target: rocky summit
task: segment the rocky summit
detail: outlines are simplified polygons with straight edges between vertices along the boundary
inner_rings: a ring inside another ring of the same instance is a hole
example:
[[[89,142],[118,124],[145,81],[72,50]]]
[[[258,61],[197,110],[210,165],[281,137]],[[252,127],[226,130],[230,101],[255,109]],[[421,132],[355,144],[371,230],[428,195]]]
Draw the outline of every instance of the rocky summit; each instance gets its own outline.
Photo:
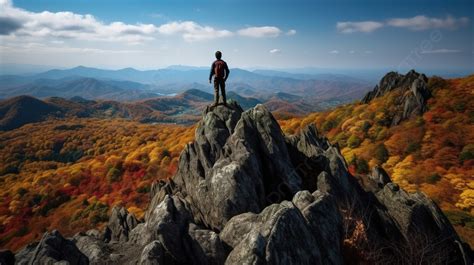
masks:
[[[143,220],[138,220],[123,207],[114,208],[107,226],[103,231],[91,230],[66,239],[57,231],[46,233],[40,242],[31,244],[14,255],[9,251],[0,252],[0,263],[35,264],[144,264],[472,264],[470,248],[462,242],[447,219],[435,203],[421,193],[408,193],[395,184],[381,167],[376,167],[369,176],[358,178],[351,175],[337,145],[333,145],[311,125],[292,136],[285,135],[271,113],[261,104],[245,112],[236,102],[206,109],[195,131],[195,141],[188,144],[181,153],[178,171],[171,180],[154,184],[151,191],[152,200]],[[406,81],[417,89],[423,78],[417,77],[416,81]]]
[[[418,73],[414,70],[410,70],[405,76],[396,72],[390,72],[385,75],[375,87],[374,89],[366,94],[361,102],[366,104],[376,98],[381,97],[394,90],[399,90],[400,94],[394,101],[394,105],[399,106],[399,109],[394,113],[392,113],[391,122],[392,125],[396,125],[413,115],[419,115],[423,113],[427,110],[427,100],[431,97],[431,93],[427,87],[428,78],[423,74]]]

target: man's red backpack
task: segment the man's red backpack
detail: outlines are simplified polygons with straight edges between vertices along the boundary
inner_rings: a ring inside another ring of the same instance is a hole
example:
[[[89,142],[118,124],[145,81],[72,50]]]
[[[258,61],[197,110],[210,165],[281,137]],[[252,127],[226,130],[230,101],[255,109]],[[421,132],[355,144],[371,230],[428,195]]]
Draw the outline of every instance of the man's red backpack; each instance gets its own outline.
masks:
[[[221,78],[221,79],[225,77],[225,62],[221,60],[216,60],[214,64],[214,70],[215,78]]]

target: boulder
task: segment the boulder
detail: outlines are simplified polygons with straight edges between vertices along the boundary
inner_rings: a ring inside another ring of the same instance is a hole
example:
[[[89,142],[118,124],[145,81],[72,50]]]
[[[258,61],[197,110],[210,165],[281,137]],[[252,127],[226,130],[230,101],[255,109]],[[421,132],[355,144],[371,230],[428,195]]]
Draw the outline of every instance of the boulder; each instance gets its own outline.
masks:
[[[172,260],[178,263],[184,263],[188,261],[188,256],[186,252],[184,240],[187,233],[187,227],[190,221],[191,217],[185,206],[184,202],[179,198],[175,196],[166,195],[164,199],[151,213],[141,232],[138,236],[142,235],[153,240],[158,240],[164,249],[165,259]],[[143,245],[144,241],[141,242]]]
[[[194,224],[189,225],[188,233],[190,241],[191,251],[193,257],[192,260],[197,264],[207,264],[212,265],[223,264],[225,260],[228,253],[225,249],[224,245],[220,239],[219,234],[213,231],[206,229],[201,228]]]
[[[47,264],[62,263],[66,262],[71,265],[85,265],[89,264],[89,260],[77,247],[73,241],[64,238],[56,229],[51,232],[46,232],[39,243],[33,248],[29,246],[19,252],[15,257],[18,264]]]
[[[79,233],[74,236],[73,241],[77,247],[84,255],[88,257],[90,264],[100,264],[104,262],[108,257],[111,251],[108,245],[99,237],[93,233]]]
[[[164,249],[160,241],[155,240],[157,241],[153,241],[147,245],[146,245],[141,254],[140,261],[140,265],[164,265]]]
[[[319,248],[319,243],[306,223],[304,218],[300,211],[291,202],[285,201],[279,204],[273,204],[267,207],[259,215],[253,215],[237,216],[231,219],[221,233],[222,240],[234,248],[226,259],[226,264],[242,264],[240,262],[255,264],[321,264],[321,254]],[[305,244],[313,247],[304,247]]]
[[[311,194],[307,191],[298,192],[293,199],[293,202],[301,212],[305,219],[306,223],[317,242],[325,242],[324,244],[320,244],[320,248],[322,264],[343,264],[342,246],[341,242],[343,241],[342,217],[339,211],[335,197],[332,196],[327,193],[318,190]]]
[[[419,192],[413,193],[409,193],[399,188],[397,184],[389,183],[381,190],[375,194],[379,202],[383,205],[387,212],[397,224],[401,233],[408,240],[416,234],[434,238],[458,240],[458,236],[454,231],[448,220],[436,204],[424,194]]]
[[[104,237],[105,241],[121,241],[126,242],[129,238],[129,234],[132,229],[138,225],[138,221],[134,215],[129,213],[125,208],[120,206],[117,206],[112,209],[112,212],[107,226]]]
[[[382,188],[387,184],[392,182],[389,176],[383,168],[379,166],[374,166],[370,175],[368,175],[368,179],[372,181],[378,188]]]

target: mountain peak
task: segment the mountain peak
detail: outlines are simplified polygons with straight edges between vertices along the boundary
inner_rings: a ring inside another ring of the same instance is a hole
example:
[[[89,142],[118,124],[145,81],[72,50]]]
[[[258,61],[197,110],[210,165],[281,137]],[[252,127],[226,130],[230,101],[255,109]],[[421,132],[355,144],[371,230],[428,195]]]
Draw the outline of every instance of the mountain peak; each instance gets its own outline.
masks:
[[[84,70],[95,69],[91,67],[82,66],[84,65],[80,65],[78,66],[77,66],[73,68],[69,69],[72,70]]]
[[[414,70],[410,70],[407,74],[403,75],[396,72],[390,72],[385,75],[375,87],[374,89],[366,94],[362,100],[362,104],[367,104],[376,98],[382,97],[393,91],[400,91],[395,101],[397,104],[397,110],[391,114],[391,124],[396,125],[413,115],[420,115],[427,110],[427,101],[432,96],[427,86],[428,78],[423,74],[418,73]]]
[[[184,98],[190,99],[194,99],[201,100],[209,101],[213,99],[213,95],[211,94],[198,89],[193,88],[185,91],[181,94]]]
[[[411,70],[404,75],[392,71],[386,74],[380,81],[378,85],[376,85],[374,89],[366,94],[363,99],[363,103],[367,103],[375,98],[380,97],[396,89],[409,89],[415,80],[420,80],[426,83],[428,80],[426,75],[418,73],[414,70]]]
[[[58,114],[59,108],[51,104],[49,104],[36,98],[26,95],[22,95],[1,102],[0,107],[0,130],[10,130],[21,126],[28,123],[40,121],[44,119],[44,117]]]
[[[136,69],[131,67],[127,67],[127,68],[120,69],[117,71],[135,72],[139,70]]]

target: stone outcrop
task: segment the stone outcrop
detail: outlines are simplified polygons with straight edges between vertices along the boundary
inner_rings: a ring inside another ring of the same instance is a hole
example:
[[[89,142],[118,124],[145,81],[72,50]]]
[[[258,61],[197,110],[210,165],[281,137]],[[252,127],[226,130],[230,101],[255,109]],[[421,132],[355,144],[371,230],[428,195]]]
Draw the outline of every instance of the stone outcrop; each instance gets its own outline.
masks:
[[[362,103],[366,104],[376,98],[381,97],[394,90],[398,90],[402,93],[395,99],[394,105],[399,107],[398,109],[391,118],[391,124],[396,125],[414,115],[420,115],[427,110],[427,100],[432,96],[427,86],[428,79],[424,74],[420,74],[411,69],[405,76],[395,72],[391,72],[385,75],[375,87],[374,89],[366,94],[362,100]]]
[[[123,208],[113,208],[109,223],[103,233],[94,230],[78,234],[71,240],[64,239],[56,231],[52,240],[46,235],[39,244],[28,246],[16,255],[17,261],[26,262],[51,259],[55,261],[65,260],[73,264],[214,264],[343,264],[359,260],[369,263],[384,263],[381,259],[404,262],[400,253],[409,253],[406,248],[412,246],[413,253],[422,246],[430,250],[426,255],[432,255],[444,262],[470,262],[470,250],[463,248],[459,238],[449,222],[433,201],[420,193],[410,194],[399,188],[382,168],[377,168],[362,182],[349,173],[346,163],[337,146],[331,144],[312,124],[294,136],[285,136],[271,113],[261,104],[247,111],[234,103],[205,110],[196,130],[195,141],[187,145],[181,154],[177,173],[170,181],[155,183],[151,190],[152,199],[143,222],[139,222]],[[418,85],[416,80],[397,81],[390,79],[383,81],[383,89],[407,83]],[[352,251],[357,248],[357,256],[347,256]],[[374,254],[376,249],[383,249],[383,253]],[[51,243],[59,240],[62,244]]]
[[[90,263],[88,257],[81,252],[73,241],[66,239],[56,230],[55,230],[50,233],[46,232],[39,243],[28,246],[15,255],[16,264],[54,264],[57,262],[66,262],[72,265],[85,265]]]
[[[113,241],[124,241],[122,242],[128,241],[130,231],[138,225],[138,221],[133,214],[129,214],[127,210],[123,207],[119,207],[115,206],[112,210],[111,216],[110,216],[108,224],[105,231],[104,239],[106,242]]]

